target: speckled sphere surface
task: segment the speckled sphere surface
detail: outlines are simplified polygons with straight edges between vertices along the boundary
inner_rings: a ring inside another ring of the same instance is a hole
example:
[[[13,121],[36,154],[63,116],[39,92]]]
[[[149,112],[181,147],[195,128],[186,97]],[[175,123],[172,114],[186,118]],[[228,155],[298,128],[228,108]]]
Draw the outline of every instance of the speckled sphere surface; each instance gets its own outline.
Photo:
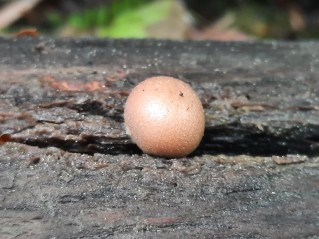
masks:
[[[132,139],[144,152],[151,155],[169,158],[177,158],[185,156],[194,151],[199,144],[204,134],[205,120],[203,108],[200,100],[192,88],[187,84],[182,81],[175,78],[164,76],[159,76],[146,79],[137,85],[131,92],[125,104],[124,117],[126,128]]]

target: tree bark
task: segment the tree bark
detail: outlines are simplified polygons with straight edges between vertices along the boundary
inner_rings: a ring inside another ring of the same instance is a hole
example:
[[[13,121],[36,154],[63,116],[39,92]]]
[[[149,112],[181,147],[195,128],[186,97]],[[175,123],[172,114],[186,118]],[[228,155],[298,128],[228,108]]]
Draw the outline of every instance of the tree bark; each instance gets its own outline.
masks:
[[[180,42],[149,40],[114,40],[80,39],[58,40],[42,38],[32,39],[27,38],[9,39],[1,38],[0,43],[0,212],[0,238],[106,238],[226,238],[316,238],[319,234],[319,69],[319,44],[314,42],[290,43],[286,42],[249,42],[233,43],[211,42]],[[132,87],[147,77],[157,75],[167,75],[179,78],[190,84],[198,94],[204,106],[206,119],[205,136],[197,150],[190,156],[180,159],[163,159],[144,155],[132,142],[126,133],[123,121],[124,102]]]

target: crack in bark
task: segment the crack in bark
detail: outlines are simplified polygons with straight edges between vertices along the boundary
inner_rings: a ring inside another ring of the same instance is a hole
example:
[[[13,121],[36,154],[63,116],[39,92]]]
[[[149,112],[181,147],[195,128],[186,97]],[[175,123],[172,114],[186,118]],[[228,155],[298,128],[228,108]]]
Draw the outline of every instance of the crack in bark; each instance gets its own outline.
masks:
[[[314,156],[319,155],[319,136],[316,132],[318,131],[317,126],[307,125],[302,129],[298,128],[288,129],[277,135],[265,131],[261,132],[258,128],[250,127],[244,127],[241,125],[234,124],[221,127],[211,127],[206,129],[204,138],[197,149],[189,157],[207,154],[217,154],[236,155],[245,154],[257,156],[281,156],[289,154],[300,154],[310,156]],[[128,136],[120,137],[109,137],[89,135],[75,139],[68,138],[67,135],[59,137],[32,135],[23,136],[23,134],[17,137],[13,134],[5,140],[8,141],[22,143],[28,145],[37,146],[41,148],[50,147],[56,147],[71,152],[91,154],[97,153],[117,155],[118,154],[142,154],[141,150],[132,142]]]

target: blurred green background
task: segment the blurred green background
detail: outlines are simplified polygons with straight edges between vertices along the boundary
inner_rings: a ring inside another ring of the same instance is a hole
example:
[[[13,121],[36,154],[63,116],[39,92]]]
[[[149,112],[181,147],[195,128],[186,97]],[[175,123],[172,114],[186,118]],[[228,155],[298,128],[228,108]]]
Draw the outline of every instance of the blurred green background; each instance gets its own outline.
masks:
[[[72,36],[89,36],[119,38],[154,38],[171,39],[220,40],[225,41],[259,39],[281,39],[285,40],[314,39],[319,38],[319,2],[312,0],[250,0],[230,0],[220,1],[204,0],[200,1],[196,0],[97,0],[22,0],[10,1],[6,0],[0,2],[0,27],[2,35],[23,34],[28,35],[27,28],[37,28],[36,34],[51,35],[59,37]]]

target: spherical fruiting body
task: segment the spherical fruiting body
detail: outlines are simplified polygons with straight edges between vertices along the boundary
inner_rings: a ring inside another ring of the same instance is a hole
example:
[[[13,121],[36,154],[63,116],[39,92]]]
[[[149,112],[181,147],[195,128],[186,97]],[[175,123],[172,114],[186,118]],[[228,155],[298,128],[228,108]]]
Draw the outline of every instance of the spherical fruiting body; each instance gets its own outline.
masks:
[[[205,122],[205,118],[203,108],[200,100],[192,88],[184,82],[175,78],[163,76],[149,78],[138,84],[131,92],[126,102],[124,113],[125,126],[133,141],[146,153],[151,155],[172,158],[177,158],[185,156],[194,151],[199,144],[204,134]]]

